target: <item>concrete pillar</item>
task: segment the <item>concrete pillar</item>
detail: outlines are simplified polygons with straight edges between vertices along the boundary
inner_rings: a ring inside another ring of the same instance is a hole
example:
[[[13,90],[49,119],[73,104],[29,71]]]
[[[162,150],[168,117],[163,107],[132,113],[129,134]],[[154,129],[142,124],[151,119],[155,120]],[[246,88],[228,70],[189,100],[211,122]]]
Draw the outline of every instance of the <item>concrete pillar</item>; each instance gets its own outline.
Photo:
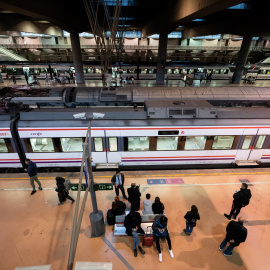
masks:
[[[235,71],[233,75],[233,84],[239,84],[241,80],[244,67],[246,63],[247,58],[249,53],[250,45],[251,45],[252,37],[250,36],[245,36],[243,39],[242,44],[240,49]]]
[[[167,51],[167,42],[168,38],[167,34],[160,34],[159,37],[159,44],[158,53],[157,66],[156,83],[159,84],[164,84],[165,74],[166,57]]]
[[[80,44],[79,35],[78,33],[70,33],[71,46],[72,46],[73,61],[75,70],[76,79],[76,83],[79,84],[84,84],[85,82],[82,59]]]

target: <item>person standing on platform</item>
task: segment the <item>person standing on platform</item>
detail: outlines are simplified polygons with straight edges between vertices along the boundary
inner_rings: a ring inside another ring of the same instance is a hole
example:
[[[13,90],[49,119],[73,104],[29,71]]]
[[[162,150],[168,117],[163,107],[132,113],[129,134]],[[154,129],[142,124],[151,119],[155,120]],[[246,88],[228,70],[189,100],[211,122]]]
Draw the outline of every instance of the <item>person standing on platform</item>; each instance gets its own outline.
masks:
[[[128,200],[131,204],[131,211],[139,211],[140,207],[140,200],[141,194],[139,190],[139,186],[136,186],[136,183],[132,183],[130,188],[128,188]]]
[[[119,172],[121,171],[116,171],[116,174],[112,177],[111,181],[115,188],[116,197],[117,196],[119,196],[119,188],[121,191],[124,199],[127,199],[124,188],[124,183],[125,179],[124,178],[124,174],[122,173]]]
[[[159,262],[162,262],[162,254],[161,252],[159,240],[161,239],[165,239],[166,238],[168,245],[171,258],[174,258],[174,254],[173,254],[171,245],[171,241],[167,227],[167,221],[168,221],[167,217],[161,214],[161,215],[155,217],[155,220],[152,226],[153,230],[153,234],[155,235],[156,239],[156,246],[159,253]]]
[[[200,86],[202,83],[203,79],[203,75],[201,75],[200,80]]]
[[[236,219],[237,216],[240,212],[241,208],[247,206],[249,203],[250,199],[252,196],[250,190],[249,188],[248,190],[248,186],[246,183],[242,183],[240,190],[240,191],[234,193],[233,198],[234,198],[231,211],[229,215],[225,213],[224,214],[225,217],[230,220],[233,216],[233,219]]]
[[[151,196],[148,192],[146,195],[146,200],[143,201],[143,212],[142,210],[143,215],[148,214],[153,214],[152,205],[153,205],[153,201],[151,200],[150,199]]]
[[[194,205],[191,206],[191,211],[188,211],[184,217],[186,220],[186,229],[182,230],[188,235],[191,235],[192,232],[194,227],[196,226],[196,221],[199,220],[200,220],[200,216],[198,212],[198,208]]]
[[[223,255],[228,256],[232,256],[232,252],[234,248],[235,247],[241,245],[239,244],[245,242],[247,235],[247,229],[243,226],[244,220],[245,222],[244,218],[240,217],[238,218],[238,222],[234,221],[230,221],[227,226],[226,229],[227,234],[226,235],[225,239],[222,242],[219,248],[219,250],[221,250],[225,249],[226,246],[229,241],[230,245],[227,248],[223,253]]]
[[[26,159],[25,164],[26,162],[27,168],[28,169],[26,169],[28,174],[30,178],[30,183],[33,189],[31,193],[32,196],[36,191],[34,181],[36,181],[37,182],[39,186],[39,190],[43,190],[40,182],[38,179],[37,174],[37,168],[36,163],[32,162],[30,159]]]
[[[24,74],[27,85],[28,85],[28,78],[29,80],[27,72],[25,70]]]
[[[12,80],[15,85],[16,83],[16,78],[14,74],[12,76]]]
[[[156,214],[163,214],[164,212],[164,208],[165,210],[164,204],[161,202],[159,197],[157,197],[156,196],[155,201],[152,206],[153,213]]]
[[[127,235],[132,236],[133,238],[133,245],[134,257],[137,257],[137,248],[138,246],[139,250],[143,256],[145,253],[145,252],[140,245],[139,237],[138,233],[143,234],[145,233],[143,229],[141,227],[141,220],[142,222],[141,215],[137,212],[136,212],[131,209],[130,213],[126,216],[124,222],[124,227],[125,225]]]

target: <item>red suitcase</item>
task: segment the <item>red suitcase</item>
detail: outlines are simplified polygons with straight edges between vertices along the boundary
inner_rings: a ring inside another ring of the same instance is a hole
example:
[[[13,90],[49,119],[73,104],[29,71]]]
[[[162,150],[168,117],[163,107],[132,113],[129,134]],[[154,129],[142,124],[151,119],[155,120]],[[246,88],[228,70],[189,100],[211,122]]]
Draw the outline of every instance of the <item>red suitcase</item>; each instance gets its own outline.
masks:
[[[149,227],[148,225],[147,230],[144,236],[143,241],[143,246],[152,246],[153,244],[153,240],[152,227],[150,225]],[[148,228],[151,228],[149,231],[148,232]]]

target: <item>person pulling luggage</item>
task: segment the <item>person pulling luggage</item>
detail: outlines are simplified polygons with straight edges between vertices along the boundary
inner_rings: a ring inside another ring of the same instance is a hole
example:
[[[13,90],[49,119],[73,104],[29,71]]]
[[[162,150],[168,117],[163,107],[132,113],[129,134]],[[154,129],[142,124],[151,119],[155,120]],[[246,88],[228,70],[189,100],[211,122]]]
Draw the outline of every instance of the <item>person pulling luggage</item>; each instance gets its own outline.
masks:
[[[59,201],[58,205],[62,205],[65,200],[67,199],[71,200],[71,203],[69,204],[73,204],[75,201],[70,195],[69,197],[69,193],[64,184],[65,183],[65,179],[61,177],[57,176],[59,177],[56,177],[56,182],[57,188],[55,189],[58,194]]]

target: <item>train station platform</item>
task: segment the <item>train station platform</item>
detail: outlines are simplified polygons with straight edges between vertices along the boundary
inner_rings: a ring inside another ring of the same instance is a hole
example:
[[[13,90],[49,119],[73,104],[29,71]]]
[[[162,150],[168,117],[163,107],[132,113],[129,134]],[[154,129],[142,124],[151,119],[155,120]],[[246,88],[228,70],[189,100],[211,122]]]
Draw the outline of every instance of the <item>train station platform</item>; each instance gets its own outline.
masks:
[[[163,262],[159,263],[156,245],[144,248],[146,253],[135,258],[132,249],[132,238],[127,236],[113,236],[113,226],[106,225],[106,231],[104,236],[92,239],[89,217],[91,210],[91,201],[89,197],[86,206],[81,227],[75,261],[112,262],[115,270],[167,269],[242,270],[265,270],[270,268],[269,248],[270,238],[269,198],[270,190],[270,168],[240,168],[242,169],[162,171],[143,171],[123,172],[125,176],[125,190],[134,182],[140,185],[141,195],[141,210],[146,193],[150,193],[152,200],[158,195],[165,206],[165,212],[167,216],[174,258],[170,257],[166,241],[161,241],[161,247],[163,255]],[[70,179],[74,183],[78,182],[78,173],[52,173],[38,175],[44,189],[31,196],[31,188],[28,174],[1,174],[0,179],[0,209],[1,213],[0,230],[0,270],[11,270],[17,267],[52,264],[52,270],[65,270],[67,265],[75,203],[71,206],[68,201],[59,207],[57,194],[54,189],[55,185],[55,176],[59,175]],[[249,230],[246,242],[235,248],[231,257],[225,257],[219,249],[219,245],[224,238],[228,220],[222,215],[229,212],[232,204],[232,197],[235,191],[239,190],[242,182],[248,182],[252,195],[250,204],[242,209],[240,215],[246,219],[244,226]],[[194,203],[198,207],[201,218],[191,236],[186,236],[183,231],[185,224],[184,215]],[[103,211],[105,217],[115,196],[115,191],[97,191],[98,208]],[[94,180],[98,183],[110,182],[113,172],[94,172]],[[76,199],[77,191],[70,191],[70,195]],[[124,201],[129,208],[129,203]]]

